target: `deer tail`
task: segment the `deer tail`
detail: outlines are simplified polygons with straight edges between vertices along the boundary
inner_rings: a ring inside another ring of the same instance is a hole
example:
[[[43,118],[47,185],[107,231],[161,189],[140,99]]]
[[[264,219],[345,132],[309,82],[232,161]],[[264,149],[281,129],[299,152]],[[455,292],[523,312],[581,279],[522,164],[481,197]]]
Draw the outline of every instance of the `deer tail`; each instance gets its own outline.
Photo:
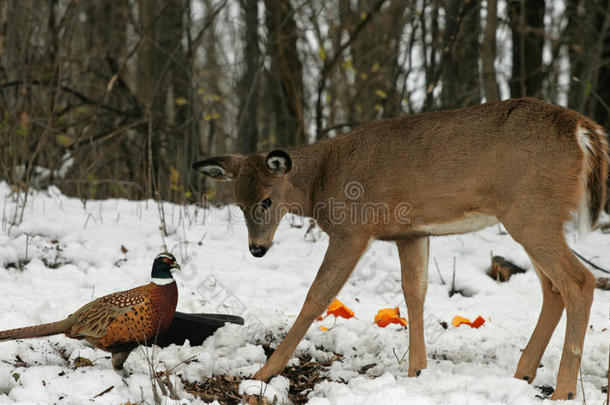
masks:
[[[584,169],[582,173],[583,191],[581,202],[577,211],[577,222],[579,233],[584,233],[594,227],[598,220],[606,200],[606,183],[608,175],[608,145],[607,136],[602,127],[590,122],[587,122],[579,128],[577,133],[579,144],[584,153]]]

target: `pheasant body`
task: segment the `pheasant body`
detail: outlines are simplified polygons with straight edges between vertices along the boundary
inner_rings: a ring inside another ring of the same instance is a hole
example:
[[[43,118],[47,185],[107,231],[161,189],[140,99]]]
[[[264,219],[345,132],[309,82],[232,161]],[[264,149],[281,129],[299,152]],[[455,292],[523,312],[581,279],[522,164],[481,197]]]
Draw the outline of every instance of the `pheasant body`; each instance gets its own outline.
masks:
[[[103,296],[85,305],[62,321],[29,327],[0,331],[0,340],[27,338],[44,336],[62,333],[71,338],[84,339],[95,347],[113,353],[113,366],[117,369],[121,369],[130,352],[141,343],[154,341],[155,337],[168,328],[172,322],[177,304],[178,294],[177,286],[171,275],[170,269],[179,268],[172,254],[163,253],[158,255],[153,264],[153,282],[136,288]]]
[[[116,346],[118,348],[131,343],[142,343],[150,340],[168,328],[172,321],[177,303],[178,292],[176,282],[166,285],[157,285],[153,283],[125,291],[104,296],[81,308],[68,318],[74,318],[74,324],[63,332],[69,337],[76,338],[84,338],[95,347],[110,351]]]

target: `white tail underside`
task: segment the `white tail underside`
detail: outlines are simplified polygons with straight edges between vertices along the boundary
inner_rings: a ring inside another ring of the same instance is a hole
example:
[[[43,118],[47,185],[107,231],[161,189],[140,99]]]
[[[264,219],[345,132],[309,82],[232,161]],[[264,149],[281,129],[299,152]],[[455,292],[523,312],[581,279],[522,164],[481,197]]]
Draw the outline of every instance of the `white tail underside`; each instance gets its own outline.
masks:
[[[589,203],[588,178],[593,168],[593,162],[590,160],[593,159],[591,142],[590,137],[590,133],[585,128],[579,127],[577,131],[577,138],[579,145],[583,152],[585,157],[583,164],[583,168],[581,172],[581,197],[575,213],[575,224],[580,238],[583,238],[591,229],[591,219],[589,213]]]

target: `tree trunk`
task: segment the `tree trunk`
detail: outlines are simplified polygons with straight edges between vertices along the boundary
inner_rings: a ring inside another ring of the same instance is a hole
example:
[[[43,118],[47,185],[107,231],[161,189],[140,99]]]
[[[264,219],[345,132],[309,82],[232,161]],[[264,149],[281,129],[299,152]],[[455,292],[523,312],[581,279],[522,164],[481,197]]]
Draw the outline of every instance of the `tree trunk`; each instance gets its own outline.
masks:
[[[396,88],[398,75],[400,71],[398,56],[400,52],[401,38],[406,20],[404,2],[398,1],[391,1],[387,6],[381,9],[373,15],[370,23],[363,28],[363,32],[351,45],[355,82],[350,92],[351,99],[347,100],[351,106],[344,106],[352,110],[352,115],[348,121],[362,123],[370,121],[376,118],[399,116],[401,109],[401,100],[400,93]],[[345,14],[343,18],[349,25],[357,24],[376,7],[377,2],[373,0],[358,0],[356,9],[352,10],[345,9],[348,4],[342,4],[341,14]],[[345,12],[349,12],[346,19]]]
[[[581,0],[567,0],[566,5],[565,13],[568,23],[565,32],[565,36],[564,40],[567,41],[570,64],[570,81],[568,97],[568,107],[582,113],[585,113],[587,101],[594,77],[594,73],[596,69],[591,69],[592,62],[591,58],[598,60],[599,55],[596,56],[596,49],[595,44],[598,39],[598,28],[595,24],[596,14],[595,10],[587,9],[587,2],[583,4]]]
[[[435,106],[434,99],[434,91],[438,84],[437,66],[439,57],[443,53],[440,35],[439,23],[438,22],[439,18],[440,0],[432,0],[432,8],[430,16],[430,28],[427,27],[427,20],[425,12],[420,13],[420,27],[422,39],[422,49],[423,53],[426,88],[426,98],[422,109],[424,112],[433,110]],[[429,33],[432,40],[428,43],[425,38]]]
[[[171,98],[165,104],[167,118],[169,126],[165,132],[163,162],[167,167],[164,173],[173,173],[169,178],[168,189],[180,200],[184,198],[188,190],[193,190],[196,185],[196,175],[190,168],[191,162],[198,158],[199,138],[197,120],[194,116],[194,105],[195,101],[192,86],[192,55],[188,55],[182,40],[187,37],[186,33],[185,20],[188,8],[186,0],[172,1],[159,18],[158,43],[163,57],[160,64],[164,77],[161,83],[167,83],[164,98],[171,94]]]
[[[86,56],[88,57],[88,64],[94,73],[88,81],[88,96],[100,101],[105,98],[108,89],[108,85],[114,73],[112,64],[116,65],[121,62],[126,53],[127,37],[127,29],[129,13],[129,4],[127,0],[117,0],[112,8],[103,2],[89,2],[85,4],[87,16],[87,29],[88,33],[87,44],[89,51]]]
[[[246,154],[256,152],[258,143],[258,128],[257,124],[258,106],[259,76],[259,65],[260,53],[258,45],[258,0],[243,0],[242,7],[244,12],[245,30],[245,50],[244,54],[245,58],[246,70],[242,79],[240,89],[241,106],[238,120],[239,124],[238,135],[241,142],[241,151]]]
[[[587,68],[593,72],[591,82],[587,84],[594,90],[589,96],[586,105],[585,113],[590,116],[599,123],[610,130],[610,116],[609,112],[610,106],[610,88],[610,0],[604,0],[593,5],[588,5],[591,7],[588,11],[593,17],[592,26],[596,28],[594,35],[590,38],[595,40],[589,46],[591,54],[587,61]]]
[[[606,61],[599,69],[597,81],[597,92],[598,98],[594,109],[593,110],[593,116],[596,122],[597,122],[605,127],[608,133],[610,133],[610,35],[606,36],[604,52],[601,59]]]
[[[496,57],[496,33],[498,25],[497,12],[497,0],[487,0],[487,9],[486,22],[482,47],[482,77],[486,100],[488,102],[500,101],[500,96],[499,89],[496,77],[496,72],[494,64]]]
[[[147,193],[150,198],[156,197],[159,190],[159,182],[164,151],[162,145],[161,122],[166,118],[166,108],[168,84],[166,65],[168,56],[161,47],[159,42],[160,34],[160,20],[166,10],[161,10],[162,2],[158,0],[139,0],[140,34],[142,38],[138,51],[137,80],[137,94],[140,104],[145,106],[145,116],[148,120],[148,125],[142,128],[146,145],[142,150],[144,154]]]
[[[6,33],[7,14],[8,8],[8,0],[0,0],[0,62],[2,61],[2,57],[4,48],[4,44]]]
[[[446,24],[443,41],[445,52],[448,47],[449,52],[442,61],[441,72],[442,87],[441,94],[441,104],[443,108],[458,108],[480,103],[479,55],[480,12],[478,0],[452,0],[447,3],[446,14]],[[461,22],[459,16],[463,16]]]
[[[544,22],[545,0],[509,0],[509,15],[512,32],[512,58],[513,62],[512,71],[512,77],[510,83],[511,97],[541,97],[542,82],[544,77],[542,62],[542,54],[544,42]]]
[[[218,62],[218,56],[216,47],[219,42],[215,32],[216,22],[211,20],[210,26],[204,35],[205,64],[203,71],[206,87],[204,90],[205,97],[204,112],[204,118],[207,128],[205,142],[202,138],[202,145],[206,145],[205,149],[200,150],[205,155],[217,155],[226,153],[227,149],[227,134],[223,124],[225,120],[226,109],[223,101],[221,85],[224,79],[223,71]],[[213,12],[214,8],[212,0],[205,0],[206,11],[209,15]]]
[[[275,130],[278,147],[292,146],[306,143],[304,125],[304,102],[303,69],[297,48],[298,33],[293,10],[289,0],[265,0],[268,51],[271,61],[268,81],[272,103],[272,108],[275,118]]]

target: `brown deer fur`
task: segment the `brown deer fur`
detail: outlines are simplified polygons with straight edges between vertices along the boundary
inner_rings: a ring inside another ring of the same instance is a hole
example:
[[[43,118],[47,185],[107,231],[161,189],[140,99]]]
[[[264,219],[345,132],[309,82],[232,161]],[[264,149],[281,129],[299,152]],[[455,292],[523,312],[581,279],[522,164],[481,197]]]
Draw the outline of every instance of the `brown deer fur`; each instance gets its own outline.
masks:
[[[567,328],[554,399],[574,398],[595,280],[592,275],[571,252],[564,238],[564,225],[575,213],[583,219],[578,223],[585,228],[596,223],[605,199],[605,187],[608,168],[608,147],[602,128],[576,112],[534,99],[516,99],[455,110],[416,115],[373,122],[342,136],[316,144],[268,154],[234,155],[211,158],[192,164],[195,169],[216,179],[235,181],[235,199],[245,213],[251,253],[261,257],[270,246],[280,220],[287,211],[314,218],[329,236],[329,247],[297,320],[285,338],[255,378],[265,380],[281,372],[310,325],[339,292],[372,238],[396,241],[401,264],[402,284],[410,322],[408,376],[416,376],[427,366],[423,330],[423,305],[426,291],[429,236],[469,232],[500,222],[531,258],[542,285],[543,305],[538,323],[520,359],[515,376],[533,382],[542,355],[565,307],[567,311]]]

